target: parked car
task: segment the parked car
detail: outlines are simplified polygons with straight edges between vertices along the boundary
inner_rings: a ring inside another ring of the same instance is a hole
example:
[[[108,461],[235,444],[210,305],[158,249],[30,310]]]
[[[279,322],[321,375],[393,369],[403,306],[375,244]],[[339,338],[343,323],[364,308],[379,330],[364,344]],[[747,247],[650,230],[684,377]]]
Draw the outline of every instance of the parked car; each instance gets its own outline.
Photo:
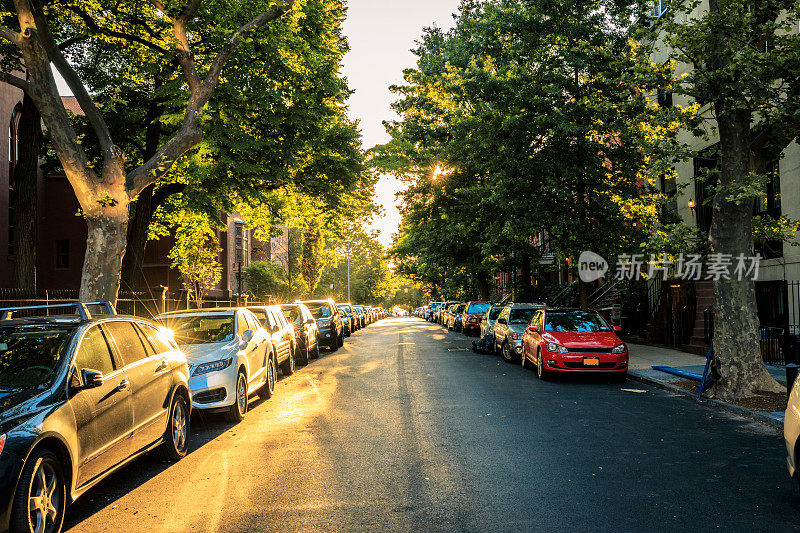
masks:
[[[280,305],[276,305],[270,306],[257,306],[247,307],[256,317],[267,332],[276,358],[277,364],[280,368],[283,375],[288,376],[294,374],[296,362],[296,349],[295,328],[287,319]],[[308,364],[306,360],[303,364]]]
[[[446,315],[451,306],[456,305],[461,302],[455,301],[448,301],[443,303],[440,307],[437,313],[437,317],[436,321],[441,325],[447,327],[447,319]]]
[[[353,306],[356,318],[356,321],[358,325],[358,330],[366,326],[366,314],[363,306],[356,305]]]
[[[61,530],[67,505],[126,464],[157,447],[168,460],[179,460],[187,454],[191,405],[187,359],[166,330],[146,319],[117,315],[110,303],[104,303],[105,316],[92,316],[88,307],[96,304],[64,304],[23,308],[27,314],[47,310],[51,315],[46,317],[13,318],[13,313],[22,309],[2,309],[0,324],[0,436],[0,530],[57,532]],[[52,315],[76,310],[78,315]]]
[[[461,318],[461,332],[467,335],[474,333],[475,335],[479,335],[481,330],[481,324],[483,317],[488,309],[491,305],[491,302],[487,301],[469,301],[466,306]]]
[[[324,342],[331,351],[337,351],[344,343],[344,328],[341,315],[335,302],[331,299],[325,300],[313,300],[298,302],[306,305],[317,322],[320,342]]]
[[[784,419],[784,437],[787,453],[786,462],[789,475],[796,480],[800,479],[800,470],[798,470],[798,460],[800,457],[800,379],[796,379],[792,387],[789,397]]]
[[[460,303],[455,306],[450,327],[454,332],[460,333],[462,329],[462,317],[466,309],[466,303]]]
[[[437,311],[443,304],[443,302],[431,302],[427,308],[427,312],[425,317],[427,321],[432,322],[436,322],[436,315]]]
[[[532,317],[524,335],[522,365],[529,361],[536,364],[537,373],[541,379],[545,379],[549,374],[559,372],[596,372],[613,374],[622,381],[626,378],[628,364],[628,350],[626,344],[617,336],[621,331],[620,327],[610,325],[598,312],[582,309],[555,308],[537,310]]]
[[[512,362],[521,358],[523,352],[522,337],[533,313],[542,306],[535,304],[524,304],[514,303],[505,306],[498,316],[494,326],[494,352],[500,354],[506,362]]]
[[[303,304],[284,304],[280,306],[287,320],[293,325],[295,332],[295,352],[297,361],[301,364],[307,364],[312,359],[319,357],[319,332],[316,319],[312,315],[308,307]]]
[[[492,304],[486,312],[480,324],[480,336],[483,337],[490,334],[493,335],[494,331],[494,325],[496,320],[503,308],[504,305]]]
[[[355,318],[352,312],[352,308],[350,304],[336,304],[342,317],[344,327],[345,337],[349,337],[356,329]]]
[[[191,376],[189,384],[192,394],[193,408],[210,411],[224,411],[229,420],[235,422],[242,420],[248,409],[249,399],[254,393],[265,399],[272,397],[277,377],[277,358],[270,341],[270,333],[265,330],[252,312],[243,308],[215,308],[177,311],[157,315],[157,320],[173,331],[175,340],[188,359]]]

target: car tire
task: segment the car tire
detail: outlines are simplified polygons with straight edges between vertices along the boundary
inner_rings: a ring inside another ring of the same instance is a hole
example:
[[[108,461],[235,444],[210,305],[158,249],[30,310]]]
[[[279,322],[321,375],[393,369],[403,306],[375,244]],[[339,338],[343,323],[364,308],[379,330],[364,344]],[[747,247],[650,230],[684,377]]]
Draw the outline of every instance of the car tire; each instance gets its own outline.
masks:
[[[320,351],[319,340],[318,335],[317,337],[314,344],[314,349],[312,353],[312,358],[317,360],[320,356]]]
[[[310,359],[311,353],[309,346],[309,340],[307,337],[303,343],[303,347],[300,351],[301,356],[297,358],[296,363],[304,366],[308,364]]]
[[[344,332],[342,332],[338,339],[338,346],[341,347],[344,345],[344,341],[345,337]]]
[[[525,369],[526,367],[526,354],[525,349],[523,344],[523,351],[520,357],[520,363],[522,368]]]
[[[514,358],[513,354],[511,353],[509,345],[505,340],[501,346],[501,353],[503,360],[507,363],[512,363]]]
[[[619,373],[614,375],[612,379],[614,383],[623,383],[626,381],[627,377],[627,371],[623,372],[619,372]]]
[[[190,432],[190,419],[187,401],[183,395],[176,393],[172,401],[170,408],[167,426],[164,436],[164,440],[160,449],[161,455],[165,460],[172,461],[177,461],[185,457],[188,451],[188,444]]]
[[[339,346],[338,340],[338,336],[334,336],[331,341],[329,345],[329,348],[331,352],[335,352],[338,350]]]
[[[238,423],[243,419],[247,411],[248,402],[247,387],[247,380],[244,372],[240,371],[237,376],[235,391],[235,400],[234,404],[230,406],[226,416],[230,422]]]
[[[549,376],[547,371],[545,370],[543,362],[543,357],[540,349],[537,353],[537,375],[540,380],[546,381]]]
[[[295,370],[296,366],[295,365],[294,350],[290,349],[289,355],[285,361],[281,365],[281,371],[284,376],[289,376],[293,374]]]
[[[274,395],[274,391],[277,380],[277,366],[274,358],[272,354],[269,355],[265,371],[266,375],[265,383],[258,392],[259,397],[263,400],[269,400]]]
[[[66,502],[66,486],[62,466],[55,454],[47,449],[43,448],[35,451],[27,460],[21,474],[14,496],[10,520],[10,529],[12,533],[36,531],[36,517],[32,517],[33,513],[38,513],[38,517],[45,521],[43,531],[61,531],[65,514]],[[34,498],[38,501],[39,506],[34,510],[29,509]],[[41,498],[46,491],[47,495],[46,501]],[[47,523],[52,524],[48,529]]]

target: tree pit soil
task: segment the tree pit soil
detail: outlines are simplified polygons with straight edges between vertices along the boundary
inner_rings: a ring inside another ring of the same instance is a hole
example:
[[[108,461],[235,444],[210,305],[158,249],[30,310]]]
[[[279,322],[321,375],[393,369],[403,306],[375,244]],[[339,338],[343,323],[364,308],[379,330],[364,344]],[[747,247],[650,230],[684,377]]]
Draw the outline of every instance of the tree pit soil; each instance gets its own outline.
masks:
[[[785,393],[780,393],[764,392],[753,396],[736,400],[725,402],[755,411],[768,412],[780,412],[785,411],[787,404],[787,397]],[[696,398],[699,382],[691,380],[682,380],[671,383],[689,392]],[[779,382],[784,385],[784,382]]]

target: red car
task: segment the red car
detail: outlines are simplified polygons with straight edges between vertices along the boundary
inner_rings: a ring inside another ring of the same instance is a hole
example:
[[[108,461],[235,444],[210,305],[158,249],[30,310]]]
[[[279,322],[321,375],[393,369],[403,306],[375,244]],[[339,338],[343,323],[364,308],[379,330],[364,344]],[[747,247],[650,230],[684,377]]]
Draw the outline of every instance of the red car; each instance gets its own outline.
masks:
[[[537,310],[533,315],[523,336],[523,366],[528,362],[536,364],[538,377],[545,380],[548,374],[559,372],[594,372],[612,374],[621,380],[626,379],[628,364],[628,350],[626,344],[616,335],[622,331],[619,326],[611,326],[598,312],[582,309],[555,308]]]
[[[469,301],[461,318],[462,322],[462,328],[461,330],[464,335],[469,335],[473,333],[480,336],[481,322],[483,317],[492,303],[488,301]]]

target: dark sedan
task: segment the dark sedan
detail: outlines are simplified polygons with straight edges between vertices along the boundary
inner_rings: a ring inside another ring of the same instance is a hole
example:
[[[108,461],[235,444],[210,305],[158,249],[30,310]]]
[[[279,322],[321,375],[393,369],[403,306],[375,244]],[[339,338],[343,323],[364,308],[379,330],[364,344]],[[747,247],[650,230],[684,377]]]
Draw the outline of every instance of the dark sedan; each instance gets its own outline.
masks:
[[[167,332],[148,320],[112,314],[93,318],[85,305],[78,305],[79,316],[69,315],[13,319],[8,315],[19,310],[1,310],[0,331],[0,445],[0,531],[26,532],[59,531],[63,523],[66,506],[100,481],[140,455],[159,447],[167,459],[178,460],[187,453],[191,400],[187,360]],[[51,313],[64,305],[46,307]]]
[[[319,333],[319,340],[327,345],[331,351],[337,351],[344,343],[344,327],[342,318],[336,303],[331,299],[325,300],[315,300],[296,302],[306,305],[317,322]]]
[[[280,306],[288,321],[294,326],[296,339],[296,348],[297,358],[300,364],[307,364],[310,359],[319,357],[319,332],[316,319],[312,315],[307,306],[299,304],[284,304]]]

